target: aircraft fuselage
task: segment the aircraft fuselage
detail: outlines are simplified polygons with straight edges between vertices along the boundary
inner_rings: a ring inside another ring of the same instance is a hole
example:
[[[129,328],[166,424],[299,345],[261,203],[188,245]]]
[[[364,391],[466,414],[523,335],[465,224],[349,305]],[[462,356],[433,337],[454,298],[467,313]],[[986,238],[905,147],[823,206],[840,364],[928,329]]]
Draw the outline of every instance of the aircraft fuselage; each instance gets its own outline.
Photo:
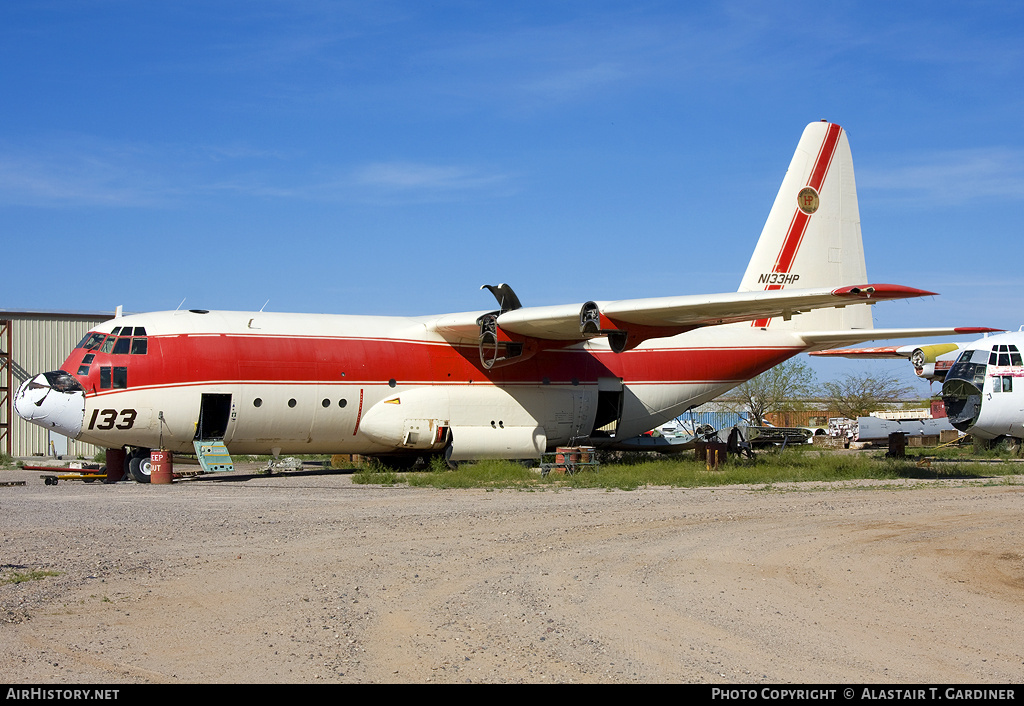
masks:
[[[959,352],[943,383],[942,394],[950,422],[960,430],[982,439],[990,440],[1005,436],[1024,439],[1024,345],[1024,332],[1017,331],[988,336],[969,345]]]
[[[633,350],[616,354],[601,340],[542,350],[528,360],[487,371],[474,344],[453,345],[426,330],[424,319],[290,314],[179,311],[121,317],[99,327],[74,350],[61,368],[81,385],[81,418],[65,409],[61,424],[69,436],[108,448],[124,446],[191,451],[194,439],[221,437],[233,453],[347,453],[382,454],[438,450],[452,440],[456,459],[485,456],[534,457],[549,447],[587,439],[597,443],[636,436],[805,349],[803,342],[791,333],[765,331],[746,325],[715,327],[648,342]]]

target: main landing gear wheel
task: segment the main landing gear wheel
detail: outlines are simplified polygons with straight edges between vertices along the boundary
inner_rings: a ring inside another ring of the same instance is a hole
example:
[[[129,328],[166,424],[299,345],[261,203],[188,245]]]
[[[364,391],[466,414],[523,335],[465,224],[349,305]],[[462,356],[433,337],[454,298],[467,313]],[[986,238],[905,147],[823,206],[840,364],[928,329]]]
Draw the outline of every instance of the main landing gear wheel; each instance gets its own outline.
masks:
[[[134,451],[127,459],[128,472],[135,481],[141,483],[150,483],[151,471],[151,460],[149,450]]]

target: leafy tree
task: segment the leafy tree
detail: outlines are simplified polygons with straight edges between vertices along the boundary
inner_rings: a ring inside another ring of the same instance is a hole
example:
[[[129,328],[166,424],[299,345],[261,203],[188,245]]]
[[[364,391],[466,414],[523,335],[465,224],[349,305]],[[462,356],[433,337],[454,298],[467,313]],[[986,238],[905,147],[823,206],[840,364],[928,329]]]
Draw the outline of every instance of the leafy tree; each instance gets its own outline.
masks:
[[[871,371],[862,373],[848,373],[840,379],[824,383],[822,387],[824,396],[829,400],[830,406],[844,416],[851,419],[866,416],[871,412],[879,409],[888,403],[900,401],[915,391],[912,387],[901,384],[897,378],[891,375]]]
[[[794,358],[780,364],[745,382],[733,390],[730,396],[736,398],[750,413],[749,422],[753,425],[760,425],[765,415],[772,412],[793,411],[800,406],[800,401],[809,398],[814,392],[815,373],[807,364]]]

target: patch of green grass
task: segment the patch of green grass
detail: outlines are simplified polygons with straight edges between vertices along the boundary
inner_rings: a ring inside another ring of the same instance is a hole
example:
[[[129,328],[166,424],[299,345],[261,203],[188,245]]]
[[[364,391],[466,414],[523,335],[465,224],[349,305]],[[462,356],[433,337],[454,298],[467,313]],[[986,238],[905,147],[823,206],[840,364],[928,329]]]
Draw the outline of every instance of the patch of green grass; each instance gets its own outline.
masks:
[[[768,486],[779,483],[816,481],[827,482],[872,479],[882,480],[946,478],[983,479],[1020,474],[1024,469],[1020,464],[993,460],[976,462],[939,460],[934,457],[910,456],[904,459],[887,459],[883,451],[862,453],[830,453],[796,447],[779,452],[771,451],[760,452],[754,459],[731,458],[717,469],[710,469],[690,454],[670,457],[629,456],[601,465],[598,471],[587,470],[571,475],[552,473],[542,477],[537,469],[516,461],[491,460],[460,464],[454,471],[435,459],[429,471],[398,473],[380,468],[365,468],[353,476],[353,482],[387,485],[402,483],[415,487],[512,489],[531,490],[550,488],[598,488],[630,490],[648,486],[689,487],[712,487],[742,484]]]
[[[566,479],[565,483],[573,487],[603,487],[629,489],[643,486],[708,487],[743,484],[765,484],[806,481],[833,481],[860,478],[897,478],[899,472],[890,465],[857,456],[813,456],[797,451],[788,451],[780,453],[763,453],[752,459],[732,459],[715,469],[709,469],[706,464],[691,457],[656,459],[630,465],[612,464],[602,465],[599,472],[577,474]]]
[[[0,585],[21,583],[29,581],[38,580],[48,577],[61,575],[59,572],[46,570],[31,570],[26,572],[22,572],[14,571],[4,575],[0,576]]]
[[[430,472],[405,474],[403,478],[410,486],[444,488],[486,488],[490,487],[515,488],[535,485],[540,478],[539,473],[534,472],[529,467],[515,461],[501,460],[484,460],[473,463],[462,463],[454,471],[442,463],[432,463]]]
[[[367,464],[352,475],[352,482],[358,484],[367,484],[393,486],[399,481],[399,474],[395,471],[383,469],[382,467],[377,467],[371,464]]]

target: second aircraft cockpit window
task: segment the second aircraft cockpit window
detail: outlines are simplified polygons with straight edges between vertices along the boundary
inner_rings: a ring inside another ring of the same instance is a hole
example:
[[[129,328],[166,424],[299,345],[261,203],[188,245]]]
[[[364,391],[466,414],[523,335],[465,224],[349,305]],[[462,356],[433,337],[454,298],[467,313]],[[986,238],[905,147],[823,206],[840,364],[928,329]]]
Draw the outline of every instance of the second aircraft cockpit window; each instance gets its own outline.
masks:
[[[997,345],[992,347],[988,362],[989,365],[1008,366],[1012,365],[1017,366],[1022,365],[1022,358],[1015,345]]]

